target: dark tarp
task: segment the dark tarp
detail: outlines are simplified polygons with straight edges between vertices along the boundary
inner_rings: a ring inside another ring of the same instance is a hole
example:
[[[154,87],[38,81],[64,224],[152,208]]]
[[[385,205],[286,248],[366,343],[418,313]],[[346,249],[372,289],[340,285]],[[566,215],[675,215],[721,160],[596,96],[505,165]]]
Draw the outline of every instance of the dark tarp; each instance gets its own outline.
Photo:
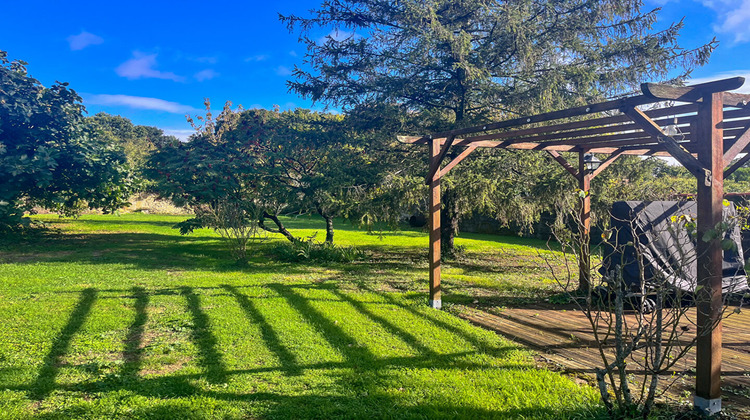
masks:
[[[697,282],[696,237],[685,230],[685,221],[697,221],[697,207],[695,202],[659,201],[652,202],[628,201],[613,203],[611,216],[612,235],[603,248],[604,256],[602,266],[599,271],[602,275],[613,272],[617,265],[621,265],[624,284],[633,291],[641,291],[641,279],[636,250],[640,252],[642,256],[646,292],[663,278],[668,284],[687,292],[694,292]],[[735,228],[730,228],[724,238],[734,240],[737,246],[737,250],[727,250],[723,252],[723,292],[740,292],[748,288],[744,265],[739,223],[732,223]],[[724,206],[724,220],[732,220],[736,213],[733,205]],[[633,238],[634,232],[637,240]]]

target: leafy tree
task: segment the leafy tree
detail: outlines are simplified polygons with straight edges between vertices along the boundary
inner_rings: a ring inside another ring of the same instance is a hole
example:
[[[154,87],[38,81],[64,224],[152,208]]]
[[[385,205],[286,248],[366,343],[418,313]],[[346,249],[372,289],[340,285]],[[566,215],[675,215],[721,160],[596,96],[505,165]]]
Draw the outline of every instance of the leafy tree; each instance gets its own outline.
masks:
[[[334,235],[333,218],[340,216],[351,216],[356,209],[355,199],[363,196],[379,172],[361,145],[357,143],[346,129],[342,116],[308,111],[300,109],[284,112],[260,110],[232,111],[228,103],[215,120],[209,110],[206,116],[190,120],[197,132],[187,141],[161,144],[149,159],[147,173],[160,193],[177,204],[192,207],[197,217],[177,225],[185,234],[198,227],[212,227],[228,239],[233,254],[240,261],[247,260],[247,241],[259,228],[284,235],[293,245],[301,242],[287,230],[278,216],[285,209],[298,212],[316,212],[326,220],[326,243],[332,244]],[[275,227],[267,226],[266,220],[274,221]]]
[[[81,98],[65,83],[57,83],[47,89],[27,74],[25,61],[8,61],[6,52],[0,50],[0,180],[0,230],[16,230],[30,222],[22,215],[35,205],[73,215],[84,206],[112,211],[123,205],[132,189],[124,155],[116,146],[103,141],[88,130],[83,122]]]
[[[378,163],[374,161],[366,146],[347,125],[343,116],[300,109],[284,112],[260,110],[246,111],[241,115],[236,129],[227,134],[253,144],[257,165],[254,169],[264,181],[264,195],[297,211],[318,213],[326,222],[326,243],[332,243],[334,238],[334,217],[351,216],[359,212],[358,203],[377,182],[380,171]],[[281,230],[278,219],[273,220]],[[273,216],[266,213],[265,218]]]
[[[272,206],[258,191],[262,182],[256,171],[257,161],[254,144],[226,134],[235,127],[241,110],[233,111],[229,102],[215,119],[210,110],[210,102],[206,100],[207,115],[188,119],[196,131],[187,142],[174,141],[161,143],[149,158],[145,172],[155,185],[155,189],[164,197],[171,199],[176,205],[190,207],[196,216],[175,226],[180,229],[181,233],[186,234],[199,227],[209,227],[214,229],[226,239],[233,257],[242,264],[247,260],[247,243],[257,232],[257,221],[261,212]]]
[[[87,117],[86,121],[103,141],[114,144],[123,149],[127,158],[128,163],[135,173],[141,176],[150,153],[159,145],[176,142],[176,137],[164,135],[164,131],[156,127],[133,124],[130,120],[124,117],[101,112],[91,117]]]
[[[294,15],[280,17],[292,31],[298,30],[308,49],[304,65],[296,67],[288,84],[291,90],[311,99],[341,106],[346,110],[361,104],[386,103],[398,105],[406,112],[423,112],[436,120],[432,130],[462,126],[515,115],[559,109],[626,93],[645,80],[681,79],[707,60],[716,42],[693,49],[683,49],[676,43],[683,23],[677,22],[660,31],[652,30],[659,10],[643,11],[639,0],[574,0],[448,1],[328,0],[306,18]],[[499,170],[466,174],[468,164],[459,165],[445,183],[443,200],[447,221],[444,225],[444,243],[451,245],[459,217],[478,209],[473,203],[488,203],[488,197],[463,197],[467,178],[487,185],[515,165],[501,158],[483,167]],[[334,31],[322,40],[315,38],[319,30]],[[492,154],[476,154],[480,159]]]

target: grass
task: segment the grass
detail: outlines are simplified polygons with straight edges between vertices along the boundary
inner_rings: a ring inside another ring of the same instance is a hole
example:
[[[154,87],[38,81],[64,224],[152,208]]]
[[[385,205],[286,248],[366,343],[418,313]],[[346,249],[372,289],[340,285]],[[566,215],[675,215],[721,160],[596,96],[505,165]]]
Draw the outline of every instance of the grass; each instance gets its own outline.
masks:
[[[368,259],[348,264],[297,264],[277,262],[268,254],[280,238],[270,237],[253,245],[249,264],[245,268],[234,265],[215,234],[205,229],[183,238],[171,226],[183,217],[134,214],[119,216],[87,216],[74,220],[39,215],[59,232],[21,243],[3,243],[0,253],[0,418],[536,418],[592,418],[602,415],[595,390],[559,374],[535,367],[528,351],[489,332],[470,325],[447,312],[426,308],[426,234],[415,229],[371,235],[341,223],[336,233],[336,243],[364,248]],[[555,291],[538,255],[547,248],[543,242],[482,235],[467,235],[458,239],[468,254],[444,267],[445,303],[456,310],[469,300],[510,306],[549,296]],[[324,234],[324,225],[313,218],[287,219],[288,227],[297,235]]]

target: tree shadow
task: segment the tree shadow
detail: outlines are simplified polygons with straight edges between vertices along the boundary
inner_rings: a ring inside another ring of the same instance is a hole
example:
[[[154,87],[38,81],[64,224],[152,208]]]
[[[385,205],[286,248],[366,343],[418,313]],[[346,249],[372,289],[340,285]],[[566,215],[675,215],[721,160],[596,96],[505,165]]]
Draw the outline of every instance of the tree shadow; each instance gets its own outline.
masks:
[[[180,222],[172,221],[146,220],[126,220],[121,218],[117,218],[112,220],[94,219],[86,219],[84,223],[92,225],[132,225],[155,226],[159,226],[172,228],[176,224]],[[54,220],[54,224],[71,224],[76,220],[68,219]],[[188,219],[194,217],[186,214],[183,219]]]
[[[277,272],[281,270],[292,273],[297,272],[305,272],[305,268],[291,263],[282,263],[271,260],[265,255],[272,245],[260,244],[255,248],[258,252],[250,258],[247,265],[239,266],[231,258],[224,243],[217,237],[178,236],[152,233],[97,233],[81,235],[65,235],[53,238],[4,252],[0,256],[0,263],[28,264],[45,263],[63,263],[76,262],[93,265],[116,264],[146,270],[189,270],[194,269],[221,272],[231,272],[238,271],[252,273]]]

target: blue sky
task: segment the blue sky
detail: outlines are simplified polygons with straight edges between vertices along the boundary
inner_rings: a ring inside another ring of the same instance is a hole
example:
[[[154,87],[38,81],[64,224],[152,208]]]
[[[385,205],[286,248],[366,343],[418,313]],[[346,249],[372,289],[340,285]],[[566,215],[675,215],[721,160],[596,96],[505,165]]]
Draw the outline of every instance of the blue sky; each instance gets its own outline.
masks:
[[[10,58],[29,62],[29,72],[47,86],[56,80],[68,82],[81,95],[90,115],[101,111],[126,116],[138,124],[157,126],[172,134],[184,137],[191,131],[184,114],[201,114],[204,96],[210,98],[214,108],[220,108],[227,99],[246,108],[279,106],[283,109],[311,106],[310,102],[288,93],[285,83],[294,65],[300,63],[305,50],[278,20],[278,14],[302,14],[318,5],[319,1],[247,2],[230,2],[92,1],[25,1],[2,4],[3,23],[0,27],[0,49],[8,51]],[[645,8],[661,7],[659,27],[685,17],[685,26],[680,43],[683,47],[693,47],[707,42],[715,36],[721,41],[708,66],[697,69],[693,75],[698,81],[731,75],[746,75],[750,81],[750,0],[648,0]]]

